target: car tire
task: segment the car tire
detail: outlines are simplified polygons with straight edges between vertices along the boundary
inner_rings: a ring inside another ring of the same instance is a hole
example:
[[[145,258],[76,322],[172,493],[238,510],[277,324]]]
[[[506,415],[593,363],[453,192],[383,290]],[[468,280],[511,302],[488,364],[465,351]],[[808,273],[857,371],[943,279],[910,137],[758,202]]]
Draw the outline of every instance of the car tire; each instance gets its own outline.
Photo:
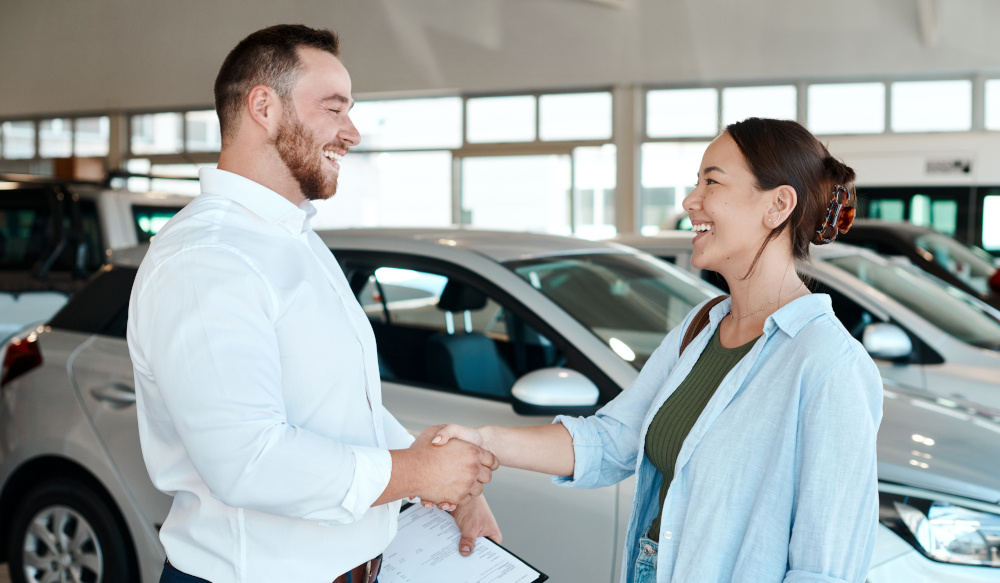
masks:
[[[89,486],[77,480],[59,479],[44,482],[31,489],[18,506],[12,518],[12,526],[8,541],[8,562],[12,583],[32,583],[36,581],[79,581],[83,583],[129,583],[136,571],[134,558],[124,530],[106,501]]]

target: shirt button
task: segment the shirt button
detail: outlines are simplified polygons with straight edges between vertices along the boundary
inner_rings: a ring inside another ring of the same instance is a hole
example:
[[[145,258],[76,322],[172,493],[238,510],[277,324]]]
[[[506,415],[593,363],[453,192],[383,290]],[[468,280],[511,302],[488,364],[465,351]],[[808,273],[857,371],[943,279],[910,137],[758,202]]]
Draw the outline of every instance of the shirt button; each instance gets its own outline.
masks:
[[[653,550],[651,545],[647,543],[643,546],[642,550],[643,554],[647,556],[651,556],[653,554]]]
[[[665,531],[663,535],[663,538],[667,540],[671,539],[672,537],[672,532],[670,531]]]

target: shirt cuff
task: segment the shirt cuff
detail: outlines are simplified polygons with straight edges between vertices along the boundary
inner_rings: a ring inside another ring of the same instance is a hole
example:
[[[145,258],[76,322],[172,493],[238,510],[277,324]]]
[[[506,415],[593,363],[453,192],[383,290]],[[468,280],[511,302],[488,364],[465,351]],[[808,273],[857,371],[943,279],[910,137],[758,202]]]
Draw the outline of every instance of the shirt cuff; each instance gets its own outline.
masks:
[[[355,521],[363,517],[368,510],[385,490],[389,483],[392,465],[391,455],[388,450],[374,447],[354,445],[348,445],[354,453],[355,459],[355,466],[352,484],[344,499],[343,508],[350,513]]]

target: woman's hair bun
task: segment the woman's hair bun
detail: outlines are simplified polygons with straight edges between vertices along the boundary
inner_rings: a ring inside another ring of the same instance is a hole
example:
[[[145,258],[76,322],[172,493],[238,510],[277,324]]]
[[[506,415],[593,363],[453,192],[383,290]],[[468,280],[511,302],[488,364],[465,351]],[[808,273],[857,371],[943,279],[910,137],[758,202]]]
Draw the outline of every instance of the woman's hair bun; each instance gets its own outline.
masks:
[[[825,178],[831,185],[842,185],[846,187],[851,187],[855,181],[856,175],[854,170],[832,156],[827,155],[823,158],[823,162]]]

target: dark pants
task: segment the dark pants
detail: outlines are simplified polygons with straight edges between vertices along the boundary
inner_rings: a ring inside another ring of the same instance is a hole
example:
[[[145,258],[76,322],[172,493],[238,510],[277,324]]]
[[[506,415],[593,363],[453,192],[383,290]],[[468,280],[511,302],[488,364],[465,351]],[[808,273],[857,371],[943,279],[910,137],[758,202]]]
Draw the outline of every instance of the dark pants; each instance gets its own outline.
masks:
[[[159,583],[211,583],[206,580],[184,573],[174,568],[169,562],[165,562],[164,568],[160,578]]]
[[[200,578],[186,574],[176,569],[166,561],[164,567],[159,583],[211,583]],[[350,583],[350,575],[348,574],[349,583]],[[373,583],[378,583],[377,580]]]

